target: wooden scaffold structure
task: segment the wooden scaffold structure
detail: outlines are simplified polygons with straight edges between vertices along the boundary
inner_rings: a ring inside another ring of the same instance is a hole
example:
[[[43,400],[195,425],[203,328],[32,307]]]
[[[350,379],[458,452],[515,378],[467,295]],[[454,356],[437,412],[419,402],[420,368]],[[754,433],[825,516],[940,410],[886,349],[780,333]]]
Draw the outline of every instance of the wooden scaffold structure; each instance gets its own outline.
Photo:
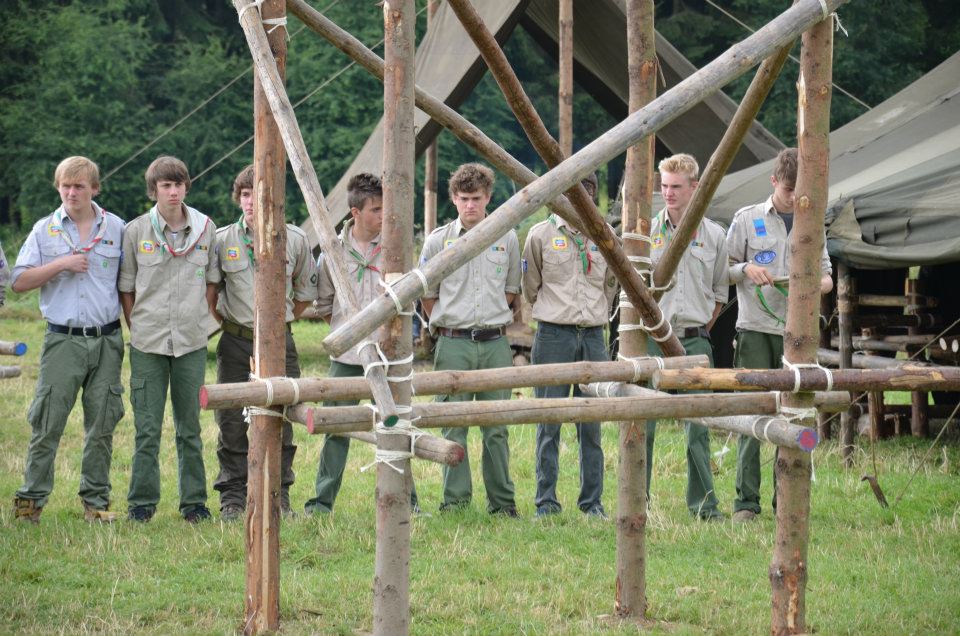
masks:
[[[255,164],[257,235],[255,378],[249,383],[205,386],[200,398],[205,409],[245,406],[253,410],[247,514],[247,593],[245,597],[245,633],[279,629],[279,445],[281,416],[306,424],[311,432],[349,435],[377,445],[377,518],[373,634],[409,634],[410,461],[413,456],[451,465],[463,459],[462,447],[411,427],[415,418],[419,428],[596,420],[621,422],[616,522],[617,548],[615,611],[620,620],[648,621],[646,598],[644,420],[662,417],[697,418],[704,426],[753,436],[778,445],[776,540],[769,572],[772,594],[771,632],[775,634],[805,633],[806,560],[810,497],[810,453],[817,445],[816,412],[848,412],[851,391],[875,391],[894,386],[912,391],[960,389],[957,370],[923,365],[859,369],[841,334],[840,372],[818,367],[819,266],[827,191],[833,12],[848,0],[800,0],[769,24],[657,98],[652,0],[627,0],[631,112],[625,120],[574,154],[566,132],[559,143],[549,134],[496,41],[468,0],[447,0],[472,38],[532,143],[551,170],[539,178],[452,109],[414,85],[414,0],[384,2],[384,60],[301,0],[233,0],[255,64]],[[798,139],[800,166],[797,188],[798,213],[792,237],[793,258],[785,335],[785,370],[706,370],[706,356],[687,357],[657,303],[658,293],[671,279],[688,240],[673,240],[669,254],[652,273],[648,264],[654,136],[662,127],[756,65],[763,62],[726,136],[709,163],[699,190],[678,232],[692,233],[796,38],[802,35]],[[579,228],[596,243],[620,283],[624,326],[641,326],[621,331],[621,359],[613,362],[519,367],[481,371],[412,373],[411,312],[416,299],[543,205]],[[286,10],[384,82],[384,294],[360,308],[346,281],[342,249],[284,87]],[[332,356],[357,347],[367,374],[365,378],[283,378],[282,278],[284,249],[283,176],[288,157],[337,291],[354,316],[322,342]],[[522,188],[467,234],[418,269],[412,269],[414,156],[413,110],[416,105]],[[629,148],[622,245],[579,182],[590,172]],[[411,404],[412,395],[579,383],[590,398]],[[372,397],[375,417],[367,407],[312,407],[308,401]],[[702,387],[735,389],[732,394],[668,395],[653,389]],[[647,336],[657,340],[666,358],[647,358]]]

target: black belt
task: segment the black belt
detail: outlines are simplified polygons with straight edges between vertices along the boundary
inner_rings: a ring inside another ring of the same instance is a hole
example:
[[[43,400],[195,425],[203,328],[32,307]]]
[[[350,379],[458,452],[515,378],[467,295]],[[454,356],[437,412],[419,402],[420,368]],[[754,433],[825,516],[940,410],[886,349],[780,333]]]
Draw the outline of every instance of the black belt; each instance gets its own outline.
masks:
[[[689,327],[684,329],[680,335],[683,338],[691,338],[698,337],[710,340],[710,334],[708,330],[704,327]]]
[[[497,339],[505,334],[505,328],[503,327],[488,329],[453,329],[440,327],[438,331],[442,336],[454,338],[465,338],[474,341],[489,341]]]
[[[541,325],[549,325],[556,328],[563,329],[581,331],[586,331],[596,329],[602,330],[604,325],[586,325],[564,324],[543,321]]]
[[[119,319],[105,325],[88,327],[72,327],[48,323],[48,331],[53,333],[64,334],[74,336],[97,337],[110,335],[120,329],[120,321]]]
[[[241,325],[226,319],[224,319],[221,324],[222,331],[246,340],[253,341],[254,337],[254,333],[253,329]],[[286,327],[287,333],[291,331],[290,323],[286,323]]]

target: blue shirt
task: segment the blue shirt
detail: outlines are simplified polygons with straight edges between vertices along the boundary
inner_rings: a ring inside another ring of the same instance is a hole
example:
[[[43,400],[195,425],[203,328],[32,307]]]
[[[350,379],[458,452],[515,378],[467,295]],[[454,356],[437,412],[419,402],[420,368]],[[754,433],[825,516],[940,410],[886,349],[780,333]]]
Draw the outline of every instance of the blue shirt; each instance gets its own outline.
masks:
[[[99,232],[101,223],[107,224],[103,237],[87,254],[89,261],[88,271],[84,273],[65,271],[53,277],[40,288],[40,309],[43,316],[50,323],[75,327],[101,326],[116,321],[120,315],[117,281],[121,256],[123,221],[113,213],[103,212],[97,204],[93,203],[97,218],[90,232],[90,239]],[[57,227],[52,214],[36,222],[20,251],[11,275],[13,284],[26,269],[44,265],[71,253],[71,247],[59,232],[67,232],[75,245],[82,246],[77,225],[64,213],[61,227]]]

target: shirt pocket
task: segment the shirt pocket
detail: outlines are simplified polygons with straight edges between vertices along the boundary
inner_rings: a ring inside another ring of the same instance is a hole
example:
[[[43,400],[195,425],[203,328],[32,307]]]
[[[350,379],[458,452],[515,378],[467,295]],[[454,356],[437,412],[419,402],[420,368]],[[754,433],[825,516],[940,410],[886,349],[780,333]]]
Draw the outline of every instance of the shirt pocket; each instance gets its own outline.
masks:
[[[494,246],[485,252],[483,261],[485,277],[501,280],[505,279],[507,275],[508,265],[508,252],[499,250]]]
[[[43,241],[40,246],[41,264],[46,264],[54,260],[63,256],[69,255],[71,251],[68,245],[61,238],[57,237],[56,240]]]
[[[196,246],[184,255],[185,263],[182,269],[182,279],[184,283],[194,286],[204,284],[206,280],[206,268],[209,262],[209,254],[207,249],[200,249]]]
[[[220,265],[223,271],[228,274],[233,274],[244,271],[250,266],[249,259],[243,256],[236,259],[226,259],[221,256]]]
[[[542,255],[543,269],[542,276],[545,281],[565,283],[571,283],[576,274],[573,270],[574,264],[574,251],[568,248],[561,250],[548,249],[543,251]]]
[[[117,279],[120,262],[121,251],[120,247],[112,245],[104,245],[101,243],[94,247],[90,256],[89,268],[93,275],[103,280],[112,281]]]
[[[590,260],[589,270],[586,276],[593,281],[598,281],[601,288],[604,286],[608,265],[598,249],[594,250],[594,246],[587,246],[587,253]]]
[[[697,285],[704,297],[712,299],[714,295],[712,290],[713,284],[713,274],[716,258],[716,253],[712,253],[702,246],[691,246],[690,251],[695,270],[692,274],[696,279]]]

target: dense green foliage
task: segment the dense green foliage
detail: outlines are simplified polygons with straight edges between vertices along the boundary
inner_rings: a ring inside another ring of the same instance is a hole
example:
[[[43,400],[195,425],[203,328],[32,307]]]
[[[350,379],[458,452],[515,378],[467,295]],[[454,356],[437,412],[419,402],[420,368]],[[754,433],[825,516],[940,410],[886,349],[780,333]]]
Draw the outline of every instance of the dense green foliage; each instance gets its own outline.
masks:
[[[188,201],[221,222],[235,215],[228,195],[233,176],[252,158],[251,63],[231,3],[224,0],[34,0],[16,0],[0,16],[0,204],[0,225],[4,234],[19,233],[58,203],[50,187],[54,165],[69,154],[85,154],[97,161],[106,177],[100,202],[128,219],[149,207],[143,188],[142,173],[152,158],[164,152],[184,158],[196,179]],[[837,36],[836,82],[870,104],[876,104],[960,48],[960,5],[950,0],[852,2],[840,11],[850,37]],[[287,85],[294,103],[303,100],[297,114],[324,189],[333,187],[382,114],[382,89],[378,82],[348,62],[341,54],[291,19]],[[658,28],[697,65],[707,62],[747,32],[703,0],[674,0],[658,5]],[[462,113],[538,173],[544,169],[505,104],[489,75],[462,107]],[[556,128],[556,66],[520,28],[505,49],[549,127]],[[382,37],[380,8],[371,0],[324,0],[316,2],[333,20],[373,47]],[[794,127],[796,67],[788,65],[760,119],[787,143]],[[615,123],[582,89],[576,95],[576,146],[591,140]],[[785,0],[724,0],[721,4],[755,28],[784,7]],[[441,183],[452,167],[475,156],[446,132],[440,136]],[[864,111],[857,103],[838,95],[834,100],[834,123],[839,125]],[[292,176],[288,188],[289,218],[300,222],[307,214]],[[512,192],[512,184],[501,178],[494,200],[501,200]],[[729,94],[739,97],[749,80],[745,77],[730,87]],[[622,170],[622,160],[610,165],[613,174]],[[444,203],[440,215],[450,217],[452,209]],[[418,25],[422,36],[425,20],[421,14]]]

